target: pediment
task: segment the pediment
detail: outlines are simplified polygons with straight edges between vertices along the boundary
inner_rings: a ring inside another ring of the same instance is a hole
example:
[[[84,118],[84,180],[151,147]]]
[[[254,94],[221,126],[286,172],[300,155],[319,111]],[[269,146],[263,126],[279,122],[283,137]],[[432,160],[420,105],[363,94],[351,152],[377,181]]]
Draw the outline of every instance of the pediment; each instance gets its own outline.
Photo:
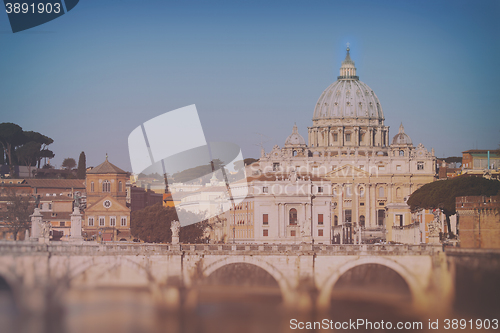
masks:
[[[347,164],[333,170],[326,174],[325,178],[331,179],[329,178],[344,178],[353,177],[357,178],[362,177],[369,177],[369,173],[357,167],[350,164]]]
[[[111,196],[105,196],[98,201],[94,204],[93,205],[86,208],[85,211],[87,214],[91,212],[101,212],[105,211],[114,212],[130,212],[129,208],[123,205]],[[104,202],[108,200],[111,202],[111,206],[107,209],[104,205]]]

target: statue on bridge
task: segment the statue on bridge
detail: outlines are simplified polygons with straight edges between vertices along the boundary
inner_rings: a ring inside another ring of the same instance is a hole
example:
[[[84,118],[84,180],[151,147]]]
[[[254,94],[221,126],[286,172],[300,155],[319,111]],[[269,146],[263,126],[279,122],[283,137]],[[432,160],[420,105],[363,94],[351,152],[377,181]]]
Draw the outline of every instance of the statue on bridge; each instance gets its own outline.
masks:
[[[180,222],[175,220],[171,222],[172,241],[172,244],[178,244],[179,242],[179,236],[180,226]]]

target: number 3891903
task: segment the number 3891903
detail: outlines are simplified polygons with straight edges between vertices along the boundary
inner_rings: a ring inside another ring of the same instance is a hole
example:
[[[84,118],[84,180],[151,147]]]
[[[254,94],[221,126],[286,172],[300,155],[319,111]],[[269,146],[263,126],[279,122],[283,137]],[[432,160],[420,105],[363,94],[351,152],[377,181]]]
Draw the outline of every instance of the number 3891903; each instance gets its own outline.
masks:
[[[7,14],[16,13],[14,14],[23,13],[36,13],[41,14],[46,13],[48,14],[53,13],[58,14],[61,10],[61,3],[55,3],[53,4],[49,3],[43,4],[45,3],[39,3],[36,5],[33,3],[30,4],[26,3],[5,3]]]

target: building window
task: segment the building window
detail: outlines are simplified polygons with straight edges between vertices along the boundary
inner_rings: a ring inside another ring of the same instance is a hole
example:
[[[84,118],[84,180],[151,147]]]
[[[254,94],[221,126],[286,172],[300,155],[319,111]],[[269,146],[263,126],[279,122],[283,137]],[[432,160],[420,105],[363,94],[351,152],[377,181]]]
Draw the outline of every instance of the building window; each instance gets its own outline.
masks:
[[[318,225],[323,225],[323,214],[318,214]]]
[[[293,237],[297,236],[296,235],[296,231],[295,230],[291,230],[290,232],[290,236]]]
[[[365,190],[362,186],[359,191],[360,191],[359,194],[359,195],[361,198],[365,196],[364,195]]]
[[[318,193],[323,193],[323,187],[318,187]]]
[[[110,226],[114,226],[112,227],[116,226],[116,217],[110,217]]]
[[[338,224],[338,217],[336,214],[334,217],[334,226],[337,226]]]
[[[363,142],[364,140],[364,133],[361,133],[360,136],[360,142]]]
[[[397,188],[396,189],[396,197],[401,198],[402,196],[402,191],[400,187],[399,187]]]
[[[424,162],[417,162],[417,170],[424,170]]]
[[[99,217],[99,226],[105,226],[105,218],[103,217]]]
[[[268,193],[268,187],[263,187],[263,193]]]
[[[291,208],[289,212],[289,224],[292,225],[297,225],[297,210],[295,208]]]
[[[397,214],[396,217],[396,223],[394,223],[398,226],[403,227],[404,223],[403,225],[403,215],[399,214]]]
[[[121,217],[121,226],[127,226],[127,218],[125,217]]]
[[[94,183],[93,180],[90,184],[90,192],[94,192]]]
[[[118,191],[121,192],[123,191],[123,184],[120,180],[118,186]]]
[[[365,216],[363,215],[361,215],[359,221],[361,227],[365,227]]]
[[[380,187],[379,190],[379,197],[385,197],[385,192],[383,187]]]
[[[263,236],[266,237],[268,236],[268,229],[264,229],[263,232]]]
[[[102,192],[110,192],[110,182],[108,180],[104,180],[102,186]]]
[[[93,217],[89,217],[88,220],[88,226],[94,226],[94,219]]]
[[[51,210],[52,208],[52,204],[50,203],[48,203],[48,209]]]
[[[379,226],[383,226],[384,224],[385,214],[385,210],[378,210],[378,224]]]
[[[347,223],[351,223],[352,221],[352,210],[348,209],[350,210],[346,210],[344,211],[345,221]]]
[[[280,163],[273,163],[273,171],[279,171],[280,167]]]
[[[338,141],[338,135],[339,134],[335,133],[333,135],[333,141],[336,142]]]
[[[351,134],[347,133],[345,136],[345,140],[346,142],[350,142],[351,140]]]
[[[360,202],[359,206],[360,204],[360,206],[364,206],[364,202]]]
[[[318,236],[323,236],[323,229],[319,229],[318,232]]]
[[[379,165],[378,168],[379,171],[385,171],[385,166],[383,165]]]
[[[397,171],[401,171],[402,170],[402,166],[401,165],[397,165],[396,168]]]
[[[268,214],[263,214],[263,223],[264,225],[268,225]]]
[[[404,151],[402,150],[399,151],[399,156],[404,156]]]
[[[65,222],[63,221],[60,222],[60,227],[64,227],[65,226]]]

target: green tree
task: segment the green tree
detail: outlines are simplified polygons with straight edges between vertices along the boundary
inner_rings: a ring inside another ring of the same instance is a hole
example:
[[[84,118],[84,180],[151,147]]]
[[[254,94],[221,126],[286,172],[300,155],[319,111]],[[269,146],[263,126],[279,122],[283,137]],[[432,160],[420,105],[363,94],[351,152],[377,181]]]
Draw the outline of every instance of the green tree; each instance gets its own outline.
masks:
[[[141,210],[132,212],[131,217],[131,232],[133,237],[151,243],[170,243],[172,239],[172,234],[170,228],[171,222],[178,219],[175,207],[163,207],[161,203],[159,203],[147,207]],[[207,241],[203,237],[203,231],[207,225],[207,221],[204,221],[187,226],[181,228],[179,236],[181,243],[203,243]]]
[[[497,195],[500,189],[500,182],[496,180],[491,180],[480,177],[475,177],[461,176],[445,180],[441,180],[426,184],[412,194],[407,202],[413,212],[422,209],[441,209],[446,216],[448,230],[451,230],[449,216],[456,214],[455,198],[461,196],[492,196]]]
[[[69,170],[73,169],[76,165],[76,161],[72,158],[67,158],[63,160],[62,167],[68,170]]]
[[[37,161],[37,167],[40,168],[41,160],[44,158],[52,158],[56,155],[52,151],[47,148],[49,144],[52,144],[54,140],[40,133],[32,131],[23,131],[26,138],[27,142],[34,142],[40,144],[40,148],[39,151],[34,153],[35,157]]]
[[[31,170],[32,166],[36,165],[38,158],[38,153],[40,152],[41,144],[33,141],[31,141],[19,147],[16,151],[16,153],[18,160],[28,167],[29,173],[29,179],[32,175]]]
[[[12,123],[0,123],[0,142],[6,155],[9,167],[9,171],[10,177],[14,177],[14,156],[16,147],[20,146],[26,142],[26,138],[22,129],[20,126]]]
[[[77,178],[80,179],[85,179],[86,175],[86,157],[84,152],[82,151],[79,157],[77,172]]]
[[[2,212],[2,216],[5,224],[9,230],[14,234],[14,240],[17,240],[19,232],[29,229],[31,220],[30,221],[30,216],[33,212],[34,206],[30,196],[17,195],[13,193],[11,193],[5,198],[8,203],[6,211]]]

